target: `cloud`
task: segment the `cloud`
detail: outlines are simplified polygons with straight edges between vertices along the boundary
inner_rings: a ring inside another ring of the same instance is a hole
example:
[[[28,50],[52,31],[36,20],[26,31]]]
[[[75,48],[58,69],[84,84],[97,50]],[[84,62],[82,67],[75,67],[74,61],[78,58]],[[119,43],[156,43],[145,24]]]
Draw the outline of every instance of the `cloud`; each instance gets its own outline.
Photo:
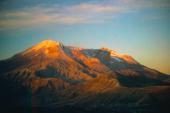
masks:
[[[123,11],[123,9],[119,7],[94,4],[78,4],[80,5],[76,5],[67,7],[60,7],[55,5],[47,6],[38,6],[29,8],[25,8],[21,10],[1,12],[0,25],[1,28],[10,27],[18,27],[31,26],[45,24],[83,24],[100,22],[101,21],[102,22],[107,18],[103,17],[98,18],[99,16],[104,15],[107,17],[109,17],[107,16],[114,17],[109,14],[124,12]]]
[[[85,12],[88,11],[99,13],[119,13],[125,10],[124,9],[124,8],[119,6],[119,7],[111,5],[97,4],[89,4],[85,3],[87,4],[82,4],[72,7],[72,10],[77,11]]]
[[[148,0],[121,0],[117,1],[113,0],[109,0],[105,1],[104,2],[88,3],[84,3],[69,5],[58,5],[54,4],[43,5],[43,4],[30,7],[26,7],[19,10],[9,10],[1,11],[0,14],[0,29],[9,28],[27,27],[40,25],[53,24],[64,24],[68,25],[77,24],[88,24],[99,23],[103,23],[111,21],[116,17],[126,13],[138,12],[144,9],[153,8],[168,8],[170,5],[168,1],[169,0],[162,0],[163,2],[159,0],[155,0],[155,2],[152,0],[149,3]]]
[[[119,0],[120,3],[122,4],[122,3],[127,6],[132,8],[139,9],[143,9],[156,8],[154,9],[159,8],[170,8],[170,1],[168,0]]]

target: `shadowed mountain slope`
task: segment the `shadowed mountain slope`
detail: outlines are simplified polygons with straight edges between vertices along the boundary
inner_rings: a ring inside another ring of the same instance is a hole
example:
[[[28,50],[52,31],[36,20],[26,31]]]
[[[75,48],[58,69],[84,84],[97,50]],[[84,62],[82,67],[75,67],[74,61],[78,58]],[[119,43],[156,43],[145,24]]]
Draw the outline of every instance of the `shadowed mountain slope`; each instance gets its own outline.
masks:
[[[170,95],[170,76],[144,66],[128,55],[120,54],[107,48],[95,49],[86,49],[63,45],[62,43],[50,40],[46,40],[6,60],[0,61],[0,87],[2,92],[0,96],[1,101],[0,104],[5,107],[9,106],[22,107],[46,107],[51,109],[62,110],[66,107],[72,111],[68,112],[73,112],[77,110],[81,112],[92,112],[100,113],[99,109],[108,111],[120,112],[128,112],[133,113],[138,112],[145,113],[151,110],[151,112],[158,112],[162,110],[167,111],[167,107],[165,103],[170,103],[169,93]],[[154,107],[157,107],[155,111]]]

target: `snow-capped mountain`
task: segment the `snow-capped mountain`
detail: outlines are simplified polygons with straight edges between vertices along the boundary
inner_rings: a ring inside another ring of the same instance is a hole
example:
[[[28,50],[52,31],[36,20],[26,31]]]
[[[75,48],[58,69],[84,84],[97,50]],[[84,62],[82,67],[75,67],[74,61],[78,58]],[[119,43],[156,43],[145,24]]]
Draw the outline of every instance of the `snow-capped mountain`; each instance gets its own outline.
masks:
[[[0,61],[0,88],[4,91],[0,94],[1,102],[2,106],[18,106],[46,107],[59,108],[68,107],[75,108],[79,108],[87,110],[96,110],[99,108],[110,110],[116,110],[121,111],[121,108],[124,107],[132,110],[135,105],[135,113],[136,111],[136,107],[142,108],[145,104],[149,105],[145,108],[146,111],[153,107],[159,105],[166,100],[170,100],[168,95],[170,94],[169,87],[170,83],[170,79],[169,75],[167,75],[142,65],[129,55],[121,54],[107,48],[95,49],[87,49],[70,46],[66,46],[59,42],[54,41],[50,40],[46,40],[22,52],[17,54],[10,58],[6,60]],[[158,100],[155,104],[153,104],[154,100],[152,96]],[[126,106],[128,101],[130,107]],[[12,104],[8,102],[12,100]],[[161,96],[163,92],[164,96]],[[161,107],[157,109],[161,110]]]

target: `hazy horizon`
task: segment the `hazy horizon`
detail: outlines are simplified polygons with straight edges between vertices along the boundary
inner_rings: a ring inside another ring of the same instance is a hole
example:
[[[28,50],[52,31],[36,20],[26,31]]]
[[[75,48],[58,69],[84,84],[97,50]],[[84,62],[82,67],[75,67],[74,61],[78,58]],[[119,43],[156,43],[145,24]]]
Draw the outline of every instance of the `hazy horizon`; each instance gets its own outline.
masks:
[[[44,40],[50,39],[61,42],[65,45],[69,45],[81,47],[86,48],[97,48],[106,47],[116,51],[120,53],[127,54],[135,58],[139,62],[147,67],[155,69],[164,73],[170,74],[170,51],[170,35],[169,31],[170,27],[170,2],[167,0],[121,0],[76,0],[72,1],[66,0],[50,0],[46,1],[38,0],[34,1],[34,0],[27,1],[23,0],[15,0],[11,1],[5,0],[0,3],[0,46],[0,60],[8,58],[19,52],[20,52]]]

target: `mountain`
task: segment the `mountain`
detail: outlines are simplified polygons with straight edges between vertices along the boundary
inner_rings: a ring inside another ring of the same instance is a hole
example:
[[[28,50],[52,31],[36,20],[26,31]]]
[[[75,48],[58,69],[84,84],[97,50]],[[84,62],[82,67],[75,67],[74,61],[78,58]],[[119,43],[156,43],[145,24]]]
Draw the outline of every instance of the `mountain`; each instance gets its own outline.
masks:
[[[20,53],[19,53],[8,59],[0,61],[0,87],[1,91],[0,96],[0,106],[3,108],[19,108],[28,110],[31,112],[47,112],[46,110],[53,112],[60,112],[64,113],[68,112],[89,113],[87,112],[100,113],[104,112],[108,113],[112,112],[117,113],[134,113],[138,112],[143,113],[158,113],[164,111],[164,113],[169,112],[168,103],[170,106],[170,76],[149,68],[141,64],[129,55],[121,54],[107,48],[93,49],[87,49],[70,46],[66,46],[59,42],[48,40],[42,42]]]

